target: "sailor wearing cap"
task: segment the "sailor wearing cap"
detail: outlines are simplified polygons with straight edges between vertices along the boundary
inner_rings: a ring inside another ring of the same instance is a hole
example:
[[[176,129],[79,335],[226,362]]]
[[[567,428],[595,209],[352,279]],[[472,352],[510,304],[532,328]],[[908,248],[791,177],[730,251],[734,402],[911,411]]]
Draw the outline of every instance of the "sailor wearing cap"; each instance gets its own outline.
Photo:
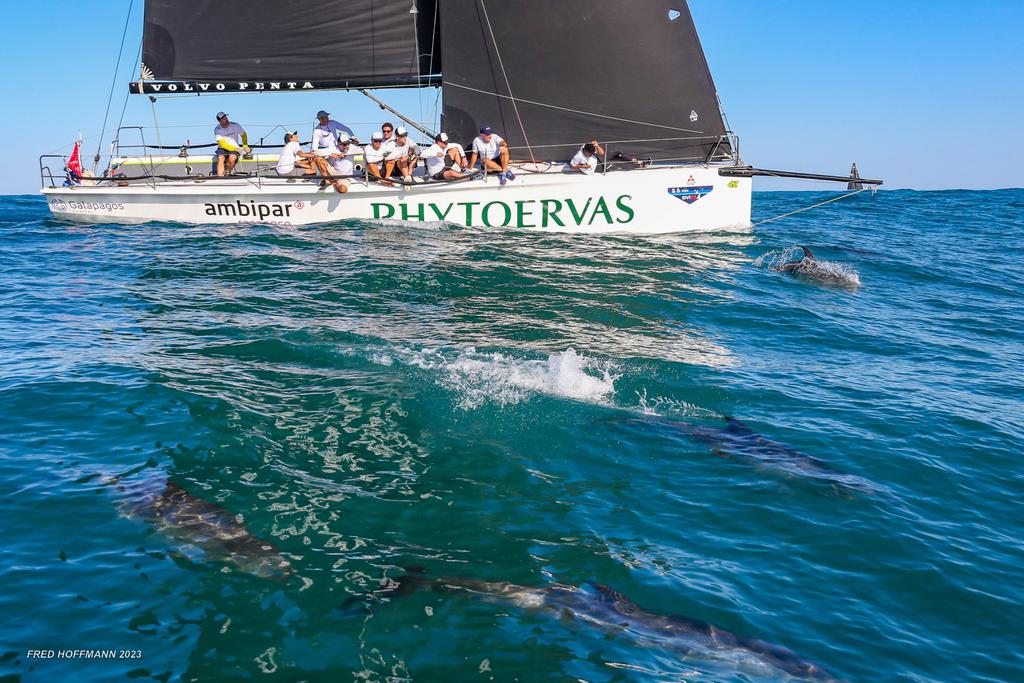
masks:
[[[482,159],[482,166],[486,172],[495,171],[499,172],[499,180],[501,185],[505,184],[507,180],[515,180],[515,175],[509,169],[510,152],[507,142],[495,133],[490,126],[485,126],[480,129],[480,135],[473,140],[469,164],[470,169],[475,167],[478,156]]]
[[[298,133],[294,131],[284,134],[285,145],[280,154],[275,170],[278,176],[299,177],[307,175],[313,175],[317,172],[312,162],[306,159],[316,157],[311,153],[301,151]]]
[[[318,124],[313,131],[311,146],[311,151],[319,156],[329,156],[335,152],[337,137],[342,132],[354,138],[354,133],[350,128],[339,122],[330,118],[330,113],[320,109],[317,113]]]
[[[409,139],[408,130],[404,127],[400,126],[394,131],[395,137],[389,140],[383,140],[381,148],[384,152],[386,161],[394,163],[394,167],[407,184],[412,182],[412,174],[418,162],[420,150],[417,144]]]
[[[461,145],[449,142],[448,135],[442,132],[435,136],[433,145],[426,149],[423,154],[427,168],[427,174],[433,180],[454,180],[467,177],[461,170],[466,167],[466,160],[464,151]]]
[[[218,123],[214,130],[215,138],[217,145],[216,156],[216,172],[218,176],[222,176],[226,173],[232,173],[241,153],[249,154],[250,150],[247,143],[247,133],[239,124],[229,121],[228,114],[219,111],[216,115]]]
[[[386,161],[386,153],[383,148],[383,134],[379,131],[374,131],[371,136],[371,143],[367,145],[363,149],[366,171],[384,185],[393,187],[394,183],[386,179],[391,173],[394,167],[394,161]]]

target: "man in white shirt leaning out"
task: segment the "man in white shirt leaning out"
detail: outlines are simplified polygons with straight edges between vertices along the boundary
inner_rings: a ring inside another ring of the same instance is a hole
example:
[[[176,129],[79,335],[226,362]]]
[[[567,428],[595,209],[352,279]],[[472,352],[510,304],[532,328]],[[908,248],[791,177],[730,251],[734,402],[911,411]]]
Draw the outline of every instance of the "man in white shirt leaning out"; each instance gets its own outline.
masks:
[[[316,175],[315,163],[309,160],[314,159],[315,155],[311,153],[301,151],[297,132],[289,132],[284,135],[285,145],[279,155],[278,163],[275,167],[275,171],[278,176],[293,177],[302,177],[308,175]]]
[[[494,132],[490,126],[485,126],[480,129],[480,135],[473,140],[469,164],[470,169],[474,168],[478,157],[482,159],[482,166],[485,172],[498,171],[500,184],[504,185],[509,180],[515,180],[515,174],[509,170],[510,153],[508,143]]]
[[[430,179],[438,181],[447,180],[455,180],[468,177],[461,170],[466,167],[466,160],[463,148],[457,143],[450,143],[447,134],[441,132],[435,136],[433,145],[426,149],[423,154],[427,169],[427,174]]]
[[[596,139],[581,146],[578,151],[569,163],[571,168],[586,175],[593,175],[598,167],[599,159],[598,155],[604,155],[604,150]]]

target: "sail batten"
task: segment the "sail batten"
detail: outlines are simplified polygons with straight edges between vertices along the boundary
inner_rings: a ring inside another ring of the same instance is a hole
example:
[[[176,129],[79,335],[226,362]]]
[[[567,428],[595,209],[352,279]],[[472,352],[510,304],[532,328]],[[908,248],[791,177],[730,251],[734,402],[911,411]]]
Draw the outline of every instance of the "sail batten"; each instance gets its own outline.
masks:
[[[436,0],[298,0],[287,3],[273,0],[146,0],[141,77],[132,87],[133,92],[189,92],[204,83],[219,91],[437,85],[430,76],[440,72],[440,59]]]

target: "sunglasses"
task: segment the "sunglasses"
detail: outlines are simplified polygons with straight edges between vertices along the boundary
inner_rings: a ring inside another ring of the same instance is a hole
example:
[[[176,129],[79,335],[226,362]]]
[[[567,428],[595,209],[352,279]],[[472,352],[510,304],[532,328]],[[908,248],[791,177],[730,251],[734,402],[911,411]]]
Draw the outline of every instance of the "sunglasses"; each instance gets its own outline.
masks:
[[[389,134],[392,132],[392,129],[382,129],[382,132]]]

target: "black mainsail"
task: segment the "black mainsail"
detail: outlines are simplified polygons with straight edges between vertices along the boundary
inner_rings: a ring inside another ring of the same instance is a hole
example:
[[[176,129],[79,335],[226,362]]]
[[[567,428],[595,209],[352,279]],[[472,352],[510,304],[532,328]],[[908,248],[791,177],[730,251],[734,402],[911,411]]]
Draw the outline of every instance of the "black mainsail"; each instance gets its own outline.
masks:
[[[439,33],[436,0],[297,0],[146,0],[143,39],[142,78],[130,86],[137,93],[253,91],[438,85],[434,76],[440,72]]]
[[[704,162],[731,158],[732,153],[714,85],[686,0],[640,0],[633,2],[574,0],[304,0],[287,3],[270,0],[146,0],[142,76],[131,88],[138,93],[224,92],[444,85],[442,128],[456,139],[469,142],[483,125],[491,125],[507,139],[518,159],[561,160],[569,159],[583,142],[598,138],[610,155],[680,162]]]
[[[638,2],[575,0],[441,0],[444,103],[442,125],[455,139],[470,140],[482,125],[490,125],[508,140],[516,158],[567,160],[583,142],[598,138],[610,154],[689,162],[728,157],[732,150],[721,141],[726,131],[713,81],[685,0],[645,0]]]

